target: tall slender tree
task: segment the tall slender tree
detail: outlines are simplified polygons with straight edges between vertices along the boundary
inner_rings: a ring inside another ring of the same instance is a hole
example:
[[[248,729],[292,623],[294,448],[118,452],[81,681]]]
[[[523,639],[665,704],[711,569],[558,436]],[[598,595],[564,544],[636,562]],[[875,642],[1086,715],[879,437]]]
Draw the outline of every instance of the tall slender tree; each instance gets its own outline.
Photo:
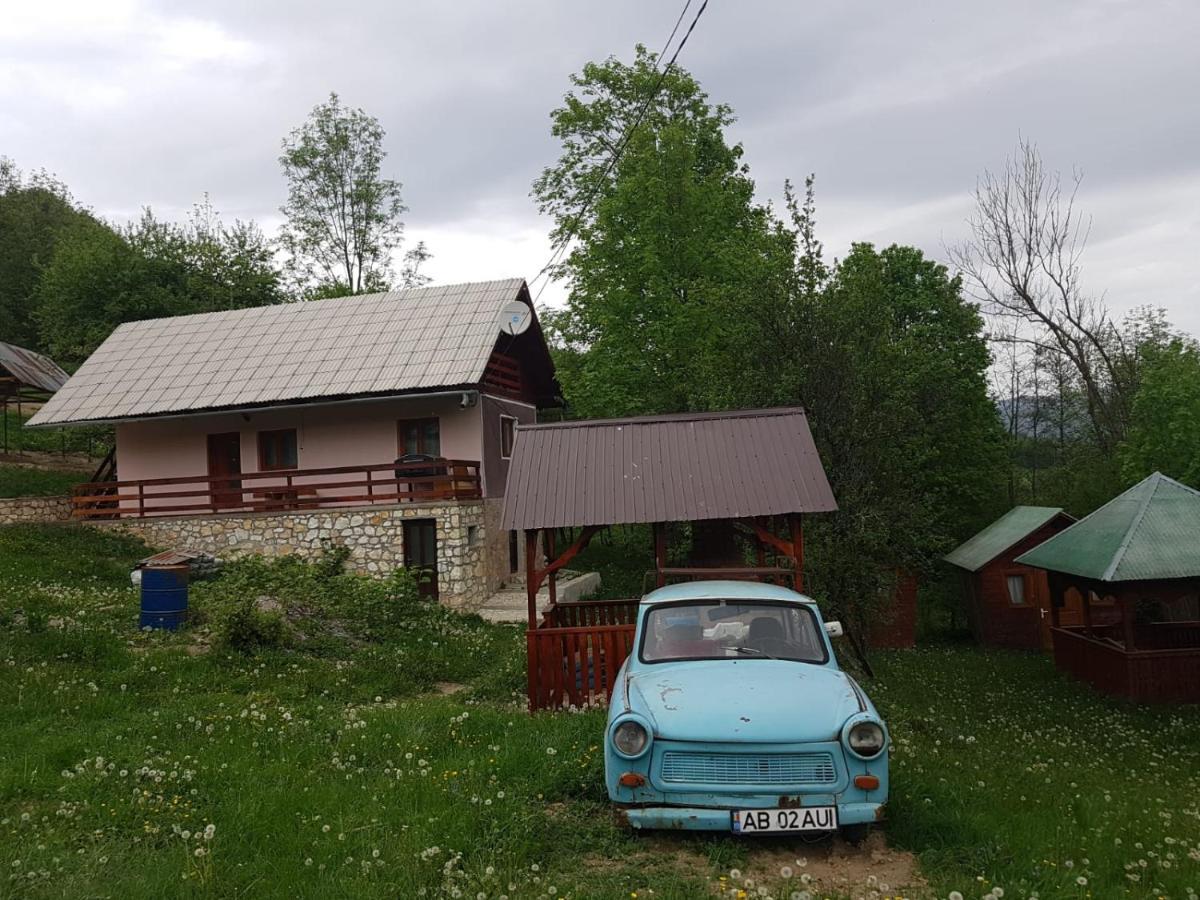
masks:
[[[288,255],[288,270],[296,286],[305,296],[331,296],[389,289],[394,279],[392,256],[403,240],[403,206],[400,182],[382,175],[384,131],[378,120],[360,109],[345,107],[336,93],[331,93],[328,100],[314,107],[306,121],[285,139],[279,161],[288,184],[288,197],[281,210],[287,218],[279,242]],[[419,262],[429,255],[421,244],[416,266],[407,267],[413,279],[419,278]]]

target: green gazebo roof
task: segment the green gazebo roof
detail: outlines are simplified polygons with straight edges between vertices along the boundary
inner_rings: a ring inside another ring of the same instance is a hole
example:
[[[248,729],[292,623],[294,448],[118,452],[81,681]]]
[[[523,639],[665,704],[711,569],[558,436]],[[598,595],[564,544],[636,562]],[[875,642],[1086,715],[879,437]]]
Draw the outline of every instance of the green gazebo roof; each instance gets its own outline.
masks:
[[[975,572],[1030,534],[1063,512],[1060,507],[1017,506],[983,529],[944,557],[945,561],[971,572]]]
[[[1200,492],[1156,472],[1076,523],[1017,558],[1017,562],[1044,569],[1066,573],[1105,582],[1117,582],[1200,577]]]

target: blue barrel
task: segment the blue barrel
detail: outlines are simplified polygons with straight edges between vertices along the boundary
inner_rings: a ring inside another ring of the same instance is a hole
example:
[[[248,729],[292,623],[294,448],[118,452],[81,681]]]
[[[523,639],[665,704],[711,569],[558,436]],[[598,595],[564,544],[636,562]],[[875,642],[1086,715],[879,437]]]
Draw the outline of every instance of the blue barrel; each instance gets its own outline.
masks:
[[[141,585],[141,605],[140,628],[175,630],[186,621],[188,602],[188,584],[189,568],[186,564],[177,566],[147,567],[142,570]]]

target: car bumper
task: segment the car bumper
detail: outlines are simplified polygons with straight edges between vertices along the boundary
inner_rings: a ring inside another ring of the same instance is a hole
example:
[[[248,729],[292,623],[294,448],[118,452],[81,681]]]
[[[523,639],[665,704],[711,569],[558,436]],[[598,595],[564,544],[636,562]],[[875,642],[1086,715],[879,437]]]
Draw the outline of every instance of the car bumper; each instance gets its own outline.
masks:
[[[731,831],[731,808],[663,806],[647,806],[643,807],[618,807],[618,813],[634,829],[693,830],[706,831]],[[883,803],[858,802],[837,804],[839,825],[869,824],[883,819],[885,807]]]

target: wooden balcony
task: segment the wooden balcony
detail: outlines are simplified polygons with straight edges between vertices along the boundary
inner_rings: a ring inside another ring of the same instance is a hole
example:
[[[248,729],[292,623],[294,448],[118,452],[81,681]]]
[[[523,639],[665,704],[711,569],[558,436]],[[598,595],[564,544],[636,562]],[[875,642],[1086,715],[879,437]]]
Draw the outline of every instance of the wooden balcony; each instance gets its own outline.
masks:
[[[479,461],[438,459],[429,461],[242,473],[234,477],[201,475],[128,481],[103,481],[75,485],[72,497],[72,517],[83,519],[141,518],[163,516],[209,515],[219,513],[280,512],[315,509],[479,499],[482,495]]]

